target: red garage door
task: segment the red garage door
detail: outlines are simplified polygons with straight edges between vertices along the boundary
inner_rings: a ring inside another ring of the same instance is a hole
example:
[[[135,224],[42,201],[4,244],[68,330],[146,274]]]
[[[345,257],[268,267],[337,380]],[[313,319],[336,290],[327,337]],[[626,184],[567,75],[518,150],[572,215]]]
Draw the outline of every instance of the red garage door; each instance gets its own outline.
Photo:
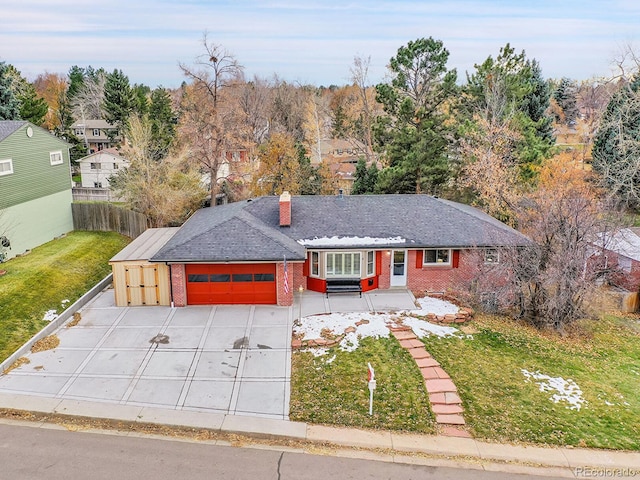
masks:
[[[277,298],[275,276],[276,269],[275,264],[238,264],[206,265],[186,265],[187,283],[187,303],[192,305],[201,304],[277,304]]]

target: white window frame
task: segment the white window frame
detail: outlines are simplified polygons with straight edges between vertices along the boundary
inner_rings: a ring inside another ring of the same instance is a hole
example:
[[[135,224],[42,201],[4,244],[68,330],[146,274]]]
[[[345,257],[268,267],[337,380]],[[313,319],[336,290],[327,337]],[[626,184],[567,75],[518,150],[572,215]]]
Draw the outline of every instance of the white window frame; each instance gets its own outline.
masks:
[[[318,251],[312,251],[310,257],[310,276],[317,277],[319,277],[320,273],[320,256]]]
[[[361,252],[345,251],[340,252],[326,252],[325,259],[326,278],[361,278],[362,266],[362,257]],[[335,267],[336,263],[335,261],[337,257],[341,257],[341,267],[342,265],[341,273],[335,273]],[[346,263],[345,260],[347,257],[351,257],[351,265],[352,267],[350,271],[346,273],[344,267]],[[355,269],[356,261],[355,263],[355,258],[357,258],[358,270]]]
[[[50,163],[52,166],[64,164],[64,158],[62,152],[63,151],[51,151],[50,154]],[[54,160],[55,157],[59,157],[59,159]]]
[[[99,137],[100,135],[100,129],[98,128],[94,128],[92,133],[93,133],[94,138],[95,137]]]
[[[497,264],[501,263],[500,262],[500,252],[498,249],[494,248],[485,248],[484,251],[484,263],[488,265]]]
[[[0,164],[8,164],[10,169],[6,170],[0,170],[0,176],[9,175],[14,173],[12,159],[2,159],[1,161],[0,159]]]
[[[101,162],[90,162],[90,170],[101,170]]]
[[[435,248],[431,249],[424,249],[423,254],[423,266],[450,266],[452,263],[452,249],[448,249],[442,248],[438,249]],[[434,251],[436,252],[436,262],[427,262],[427,252]],[[438,252],[444,252],[447,251],[447,262],[442,261],[438,261]]]
[[[74,134],[77,136],[84,136],[84,130],[82,129],[77,128],[74,130]]]
[[[367,277],[370,277],[375,275],[376,271],[376,265],[375,251],[371,250],[366,252],[366,271]]]
[[[102,182],[94,182],[94,188],[102,188]]]

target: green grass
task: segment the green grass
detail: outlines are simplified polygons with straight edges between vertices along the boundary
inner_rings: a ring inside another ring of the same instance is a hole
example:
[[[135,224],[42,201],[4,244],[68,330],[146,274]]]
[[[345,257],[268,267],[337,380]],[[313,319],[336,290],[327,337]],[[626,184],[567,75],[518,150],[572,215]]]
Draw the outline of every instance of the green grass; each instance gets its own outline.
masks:
[[[294,352],[293,356],[290,419],[321,424],[343,425],[368,428],[377,428],[429,433],[435,433],[433,414],[430,409],[424,382],[415,362],[394,338],[382,339],[364,338],[355,352],[344,352],[334,348],[326,356],[316,357],[307,352]],[[367,365],[370,361],[376,372],[377,387],[374,394],[374,416],[368,416],[369,396],[367,377]],[[335,360],[328,362],[335,354]]]
[[[636,450],[640,449],[640,325],[636,317],[621,318],[607,317],[597,321],[584,321],[565,339],[553,334],[545,334],[506,319],[480,316],[473,324],[478,330],[470,339],[430,337],[424,340],[426,347],[450,375],[457,386],[464,403],[466,419],[476,437],[498,441]],[[568,409],[566,403],[554,403],[549,398],[552,393],[540,391],[536,383],[527,383],[520,369],[539,372],[551,376],[574,380],[581,389],[586,403],[579,411]]]
[[[32,250],[29,255],[12,259],[0,265],[0,269],[8,270],[6,274],[0,278],[0,361],[6,358],[49,322],[42,319],[45,311],[52,310],[62,311],[61,301],[68,300],[70,305],[112,270],[107,261],[128,243],[129,239],[116,233],[106,232],[73,232],[64,237],[50,242]]]

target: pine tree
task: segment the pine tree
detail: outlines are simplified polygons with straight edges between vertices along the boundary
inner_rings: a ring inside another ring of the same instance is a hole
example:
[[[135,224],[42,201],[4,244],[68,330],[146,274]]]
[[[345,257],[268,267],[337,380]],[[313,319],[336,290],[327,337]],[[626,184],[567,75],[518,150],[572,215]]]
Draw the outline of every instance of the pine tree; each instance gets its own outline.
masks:
[[[45,100],[38,96],[33,85],[29,83],[25,93],[18,98],[20,105],[20,115],[21,119],[29,121],[35,125],[41,126],[44,122],[45,117],[48,111],[48,106]]]
[[[561,79],[560,84],[553,94],[553,97],[556,101],[558,105],[562,110],[564,117],[563,121],[568,125],[570,125],[574,123],[578,115],[577,98],[577,87],[575,82],[565,77]],[[556,120],[561,120],[557,118]]]
[[[13,87],[13,80],[9,73],[9,66],[4,62],[0,62],[0,120],[16,120],[20,119],[19,105],[19,101],[14,92]]]
[[[601,118],[598,132],[595,138],[592,152],[593,158],[593,170],[599,174],[606,189],[621,200],[626,205],[636,209],[640,208],[640,169],[638,163],[640,156],[640,74],[629,83],[625,85],[612,97]]]
[[[176,132],[177,118],[172,108],[170,96],[166,89],[159,87],[154,90],[151,94],[151,100],[149,108],[149,116],[151,124],[151,132],[154,154],[154,158],[158,159],[167,154],[176,136]]]
[[[124,132],[130,116],[134,110],[135,104],[135,95],[129,83],[129,79],[122,71],[117,69],[107,75],[104,90],[104,114],[106,121],[117,128],[120,132]]]

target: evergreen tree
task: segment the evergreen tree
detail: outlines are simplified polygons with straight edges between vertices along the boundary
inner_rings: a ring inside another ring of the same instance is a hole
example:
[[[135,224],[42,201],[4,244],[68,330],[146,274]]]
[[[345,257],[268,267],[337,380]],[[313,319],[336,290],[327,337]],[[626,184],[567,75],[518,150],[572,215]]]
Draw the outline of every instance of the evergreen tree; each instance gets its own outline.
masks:
[[[625,85],[612,97],[601,118],[598,132],[595,138],[592,152],[593,158],[593,170],[600,175],[602,182],[609,192],[619,198],[625,205],[638,209],[640,205],[640,132],[640,74],[629,83]]]
[[[16,120],[20,119],[20,106],[19,101],[14,92],[13,85],[13,80],[9,71],[9,65],[4,62],[0,62],[0,120]]]
[[[377,118],[374,133],[388,165],[380,174],[377,189],[384,193],[437,193],[450,177],[451,171],[448,156],[448,143],[449,129],[445,105],[452,97],[456,90],[456,71],[445,68],[449,55],[442,42],[429,37],[412,41],[399,49],[396,56],[390,60],[389,68],[393,77],[391,82],[376,85],[377,99],[383,106],[386,116]]]
[[[142,117],[149,113],[149,100],[148,98],[151,93],[151,89],[147,86],[143,84],[135,84],[132,88],[135,100],[134,103],[134,111],[138,116]]]
[[[129,117],[133,113],[136,101],[134,93],[129,83],[129,79],[122,71],[117,69],[107,75],[104,90],[104,108],[105,120],[121,132],[124,133]]]
[[[553,97],[562,111],[564,118],[556,118],[557,121],[563,121],[564,123],[569,125],[574,123],[578,115],[577,98],[577,87],[576,82],[565,77],[561,79],[559,86],[553,93]]]
[[[25,94],[21,95],[18,99],[20,103],[20,118],[29,121],[35,125],[41,126],[44,122],[45,117],[48,111],[48,106],[45,100],[37,95],[35,88],[32,84],[28,84]]]
[[[356,166],[356,170],[354,176],[355,180],[351,190],[351,194],[371,194],[376,192],[379,171],[377,165],[373,163],[367,168],[365,158],[360,158]]]
[[[154,158],[158,159],[167,154],[176,136],[176,132],[177,118],[172,108],[170,96],[166,89],[159,87],[154,90],[151,94],[151,100],[149,108],[149,115],[151,126],[151,134],[154,153]]]
[[[464,87],[460,106],[461,122],[472,121],[476,112],[489,110],[499,117],[494,121],[501,122],[508,118],[510,124],[520,134],[521,139],[515,153],[519,164],[521,177],[526,180],[532,180],[544,160],[550,156],[552,147],[555,141],[552,129],[552,118],[547,115],[551,93],[550,85],[543,79],[540,67],[537,61],[527,59],[524,50],[519,54],[507,43],[495,59],[490,56],[481,64],[475,66],[476,72],[467,76],[467,83]],[[501,102],[499,108],[486,102]],[[495,90],[500,90],[500,98],[496,98]]]

